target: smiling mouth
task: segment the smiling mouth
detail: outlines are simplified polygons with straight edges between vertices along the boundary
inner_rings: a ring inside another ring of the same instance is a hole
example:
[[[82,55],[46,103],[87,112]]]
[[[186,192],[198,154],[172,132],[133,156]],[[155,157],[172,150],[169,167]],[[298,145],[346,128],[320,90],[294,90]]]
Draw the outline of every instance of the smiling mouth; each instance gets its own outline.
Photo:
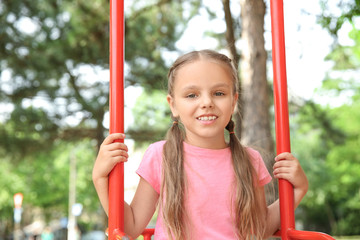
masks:
[[[202,121],[211,121],[217,119],[217,116],[201,116],[196,118],[199,120]]]

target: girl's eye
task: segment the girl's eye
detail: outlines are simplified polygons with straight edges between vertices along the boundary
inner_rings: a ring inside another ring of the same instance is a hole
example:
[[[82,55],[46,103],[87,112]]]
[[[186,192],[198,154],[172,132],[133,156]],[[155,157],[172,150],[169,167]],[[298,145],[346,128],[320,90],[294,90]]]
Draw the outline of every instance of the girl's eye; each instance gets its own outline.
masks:
[[[226,95],[222,92],[215,92],[215,94],[213,95],[217,96],[221,96]]]
[[[185,97],[190,98],[195,98],[196,96],[196,94],[189,94]]]

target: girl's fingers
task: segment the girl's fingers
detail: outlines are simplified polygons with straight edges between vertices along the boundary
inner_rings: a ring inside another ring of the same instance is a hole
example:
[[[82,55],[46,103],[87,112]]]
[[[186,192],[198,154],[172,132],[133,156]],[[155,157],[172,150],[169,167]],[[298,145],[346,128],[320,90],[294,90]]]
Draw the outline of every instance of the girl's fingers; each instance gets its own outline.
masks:
[[[294,184],[294,176],[292,174],[288,173],[280,173],[273,176],[277,179],[283,179],[289,181],[293,186]]]
[[[295,172],[291,169],[284,169],[280,171],[279,170],[275,170],[273,173],[275,178],[284,178],[289,180],[291,178],[295,176],[294,173]]]
[[[104,148],[107,148],[108,151],[111,151],[122,150],[127,152],[128,150],[127,145],[126,145],[123,143],[118,142],[114,142],[111,144],[105,145]]]
[[[94,165],[93,174],[93,178],[107,177],[108,175],[116,164],[122,162],[127,162],[129,157],[128,153],[128,147],[123,143],[115,140],[120,140],[125,138],[125,134],[121,133],[115,133],[111,134],[105,138],[101,146],[96,160]]]
[[[284,153],[281,153],[275,157],[275,161],[286,160],[292,160],[296,159],[292,153],[286,152],[282,152]]]
[[[113,158],[115,162],[115,163],[126,162],[128,161],[128,158],[124,156],[117,156]]]
[[[295,161],[291,160],[282,160],[277,162],[273,165],[273,169],[287,167],[292,167],[297,165],[297,163]]]
[[[125,139],[125,134],[121,133],[114,133],[109,135],[104,139],[103,144],[105,145],[113,143],[115,140],[124,139]]]
[[[95,165],[101,166],[98,164],[101,164],[103,167],[103,175],[107,176],[109,173],[117,163],[123,162],[127,162],[129,157],[127,153],[127,152],[120,150],[119,150],[109,153],[109,155],[104,157],[103,159],[108,159],[105,161],[101,161],[104,163],[98,163]]]
[[[308,183],[307,178],[297,158],[292,155],[291,153],[285,152],[276,156],[275,161],[276,161],[273,167],[273,173],[275,178],[280,179],[284,179],[290,182],[294,187],[295,188],[302,190],[304,192],[306,192],[308,188]]]
[[[112,151],[111,154],[112,157],[123,157],[127,158],[129,157],[127,152],[122,150],[114,150],[116,151]]]
[[[285,152],[283,153],[282,153],[277,156],[276,155],[275,161],[276,161],[274,165],[273,164],[273,169],[282,168],[284,167],[293,168],[295,167],[296,169],[299,165],[299,163],[298,161],[291,153]]]
[[[289,180],[291,176],[289,173],[277,173],[279,174],[274,174],[274,177],[278,179],[284,179],[289,181]]]
[[[293,169],[291,166],[289,167],[282,167],[274,168],[273,172],[275,173],[286,172],[291,172]]]

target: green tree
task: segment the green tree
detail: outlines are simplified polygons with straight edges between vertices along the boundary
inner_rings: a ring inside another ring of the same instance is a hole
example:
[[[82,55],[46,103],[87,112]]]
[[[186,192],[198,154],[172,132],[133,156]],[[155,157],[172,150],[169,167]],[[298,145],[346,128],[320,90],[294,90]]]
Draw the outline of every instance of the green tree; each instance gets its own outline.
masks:
[[[156,141],[162,140],[170,126],[171,122],[170,114],[170,110],[166,101],[166,91],[156,90],[151,92],[144,91],[142,95],[138,98],[132,112],[136,119],[133,124],[127,131],[130,138],[135,140],[137,147]]]
[[[333,123],[329,113],[329,108],[325,108],[311,101],[307,101],[294,110],[296,113],[292,114],[291,125],[291,133],[292,151],[300,160],[309,180],[309,191],[297,211],[297,220],[301,220],[304,225],[304,229],[331,233],[332,226],[334,223],[334,217],[329,204],[326,199],[327,191],[325,187],[329,183],[332,178],[331,173],[326,163],[326,157],[330,150],[337,144],[343,144],[345,137],[344,133]]]
[[[108,75],[101,74],[108,68],[108,50],[109,35],[108,20],[109,6],[107,1],[99,0],[90,2],[82,0],[75,3],[69,0],[55,1],[39,1],[5,1],[0,3],[2,29],[0,33],[0,53],[2,57],[0,67],[2,83],[0,99],[3,104],[10,104],[15,112],[26,117],[32,111],[31,107],[37,111],[43,111],[43,118],[37,117],[37,128],[48,134],[46,144],[58,138],[65,139],[80,139],[87,137],[98,140],[98,146],[102,142],[104,131],[103,118],[108,106]],[[125,60],[129,70],[126,75],[126,85],[140,85],[144,87],[161,88],[165,80],[166,70],[164,57],[160,52],[175,51],[174,42],[181,34],[184,28],[186,20],[182,15],[183,6],[180,2],[166,1],[155,1],[147,5],[140,1],[135,1],[126,16],[126,51]],[[5,122],[13,122],[15,117],[9,114],[3,117]],[[198,1],[190,1],[190,9],[196,8]],[[29,30],[21,28],[25,22]],[[51,128],[43,127],[50,124]],[[2,128],[5,133],[8,129]],[[26,144],[23,148],[29,148]],[[4,136],[13,135],[9,133]]]
[[[0,98],[1,108],[9,110],[1,112],[0,125],[1,138],[0,143],[0,157],[5,166],[0,170],[9,172],[1,176],[1,183],[17,182],[17,184],[7,184],[0,190],[1,218],[11,219],[12,207],[11,193],[18,191],[26,191],[28,203],[49,210],[65,211],[67,200],[67,182],[68,167],[65,159],[70,150],[64,147],[67,143],[79,146],[84,139],[95,140],[97,149],[101,143],[107,130],[103,126],[104,115],[108,108],[108,98],[109,16],[109,2],[104,0],[87,1],[53,0],[46,1],[40,0],[32,1],[6,0],[0,2],[0,21],[2,26],[0,30]],[[187,1],[186,9],[192,13],[184,18],[183,11],[184,3],[166,0],[149,2],[133,1],[125,15],[126,69],[130,69],[126,74],[126,85],[139,85],[147,87],[161,88],[166,74],[165,59],[162,53],[175,51],[174,42],[181,35],[187,20],[195,14],[199,1]],[[92,166],[96,151],[91,151],[83,157],[88,163],[83,163],[88,171]],[[82,186],[78,186],[79,191],[89,191],[92,181],[85,181]],[[44,177],[51,180],[48,186],[44,186]],[[55,159],[60,165],[53,166]],[[87,180],[92,173],[86,172]],[[89,194],[80,194],[86,199]],[[88,201],[92,202],[93,198],[89,197]]]
[[[322,10],[322,14],[319,16],[318,21],[322,26],[328,30],[330,34],[337,38],[338,32],[342,27],[344,23],[349,22],[353,22],[354,18],[360,15],[360,0],[355,0],[337,1],[331,2],[328,0],[321,0],[320,3]],[[334,7],[336,10],[334,12]],[[335,2],[335,6],[334,5]]]
[[[360,223],[358,220],[360,211],[359,205],[360,171],[359,129],[360,119],[358,114],[360,105],[356,100],[349,103],[345,103],[338,107],[322,106],[318,104],[309,103],[303,106],[297,121],[298,125],[292,140],[294,146],[293,150],[302,161],[302,163],[308,175],[310,182],[310,188],[308,193],[302,204],[302,214],[300,218],[303,222],[306,229],[323,231],[336,235],[354,235],[360,233],[357,227]],[[359,90],[360,84],[352,84],[352,88]],[[359,97],[359,93],[352,95],[355,99]]]
[[[353,40],[353,45],[343,46],[338,43],[334,45],[334,50],[327,56],[327,60],[334,62],[334,67],[323,82],[319,94],[324,95],[329,102],[326,106],[318,104],[310,103],[304,105],[299,115],[297,132],[301,131],[295,141],[295,147],[305,161],[305,166],[310,180],[310,189],[303,206],[304,214],[304,223],[308,228],[321,230],[336,235],[353,235],[360,234],[359,227],[360,208],[359,199],[360,180],[359,135],[360,120],[359,112],[360,84],[357,77],[360,64],[359,46],[360,42],[360,30],[352,23],[353,28],[349,34],[349,38]],[[351,21],[352,17],[345,15],[344,19]]]
[[[76,182],[77,198],[77,202],[82,203],[84,207],[83,217],[79,217],[79,221],[83,224],[94,226],[95,223],[90,221],[89,217],[95,214],[99,207],[96,193],[94,189],[88,186],[92,186],[91,171],[92,173],[92,164],[89,164],[89,160],[93,159],[96,151],[96,144],[88,140],[80,142],[71,142],[57,141],[54,145],[52,149],[45,152],[38,152],[27,157],[16,165],[11,162],[11,156],[2,158],[1,178],[0,185],[2,190],[0,196],[0,221],[3,226],[12,226],[13,203],[12,196],[17,192],[22,192],[24,196],[23,205],[23,224],[28,225],[33,219],[34,209],[42,209],[46,221],[63,218],[67,216],[68,210],[69,175],[69,165],[70,157],[75,157],[77,164],[77,178]],[[0,236],[5,237],[4,233],[0,231]]]

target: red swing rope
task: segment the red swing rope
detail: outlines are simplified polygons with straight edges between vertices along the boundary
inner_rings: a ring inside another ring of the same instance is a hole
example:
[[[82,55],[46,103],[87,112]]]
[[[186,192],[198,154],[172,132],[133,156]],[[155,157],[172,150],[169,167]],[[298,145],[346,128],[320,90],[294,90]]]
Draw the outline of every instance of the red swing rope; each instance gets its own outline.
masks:
[[[287,88],[286,69],[285,46],[284,26],[283,7],[283,0],[270,0],[271,16],[272,40],[273,73],[274,77],[274,100],[275,116],[276,138],[276,144],[277,154],[285,152],[290,152],[290,144],[289,121]],[[281,228],[280,232],[282,240],[293,239],[310,239],[314,240],[327,239],[333,239],[332,237],[323,233],[299,231],[295,230],[294,205],[294,192],[293,187],[287,180],[279,179],[279,196],[280,206]]]

